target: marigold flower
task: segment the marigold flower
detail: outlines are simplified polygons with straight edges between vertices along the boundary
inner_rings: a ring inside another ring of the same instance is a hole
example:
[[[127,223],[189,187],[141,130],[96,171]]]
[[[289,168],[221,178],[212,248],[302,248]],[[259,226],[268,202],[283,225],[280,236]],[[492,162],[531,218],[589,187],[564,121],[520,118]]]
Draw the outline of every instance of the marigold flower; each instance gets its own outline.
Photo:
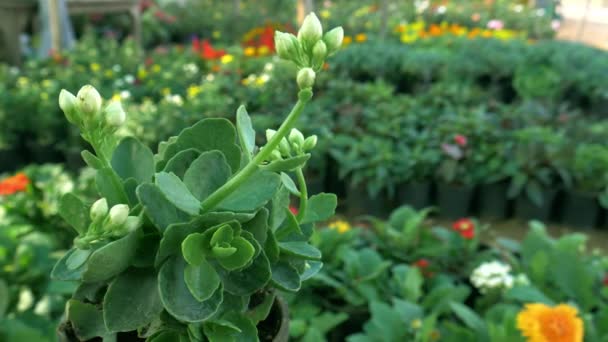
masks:
[[[362,33],[355,35],[355,41],[361,43],[361,42],[365,42],[367,39],[367,38],[366,34]]]
[[[338,231],[340,233],[344,233],[350,230],[351,228],[350,224],[346,221],[342,220],[336,220],[329,224],[328,226],[330,229],[334,229]]]
[[[353,40],[354,39],[350,36],[344,36],[342,45],[345,46],[347,46],[351,44]]]
[[[5,179],[0,182],[0,195],[10,195],[18,192],[22,192],[26,190],[28,185],[30,184],[30,179],[23,173],[17,173],[16,175]]]
[[[578,312],[576,308],[566,304],[560,304],[554,307],[551,307],[541,303],[533,303],[525,305],[524,309],[517,314],[517,327],[527,339],[528,342],[583,342],[584,329],[582,320],[577,316]]]
[[[220,60],[222,64],[227,64],[231,63],[234,59],[234,56],[230,55],[231,54],[227,54],[223,56],[222,56]]]
[[[468,239],[473,239],[475,235],[475,226],[473,222],[469,219],[468,218],[458,219],[455,223],[454,221],[452,228],[460,234],[463,238]]]
[[[253,47],[248,47],[244,49],[244,55],[250,57],[255,56],[256,52],[256,49]]]

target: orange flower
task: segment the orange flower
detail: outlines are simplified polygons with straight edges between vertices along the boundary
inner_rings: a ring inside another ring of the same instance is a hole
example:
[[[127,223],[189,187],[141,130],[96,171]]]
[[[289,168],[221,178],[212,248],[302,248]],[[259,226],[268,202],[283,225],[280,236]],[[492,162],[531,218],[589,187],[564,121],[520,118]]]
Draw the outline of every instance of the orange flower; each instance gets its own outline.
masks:
[[[562,304],[552,307],[539,303],[533,303],[531,304],[526,304],[524,308],[517,316],[517,327],[527,339],[528,342],[583,342],[584,329],[582,320],[577,315],[577,309],[567,304]]]
[[[344,36],[343,41],[343,46],[347,46],[352,43],[353,40],[351,36]]]
[[[26,190],[30,182],[29,178],[23,173],[19,173],[14,176],[5,179],[0,182],[0,195],[10,195],[18,192],[22,192]]]
[[[368,39],[367,38],[366,34],[362,33],[355,35],[355,41],[358,42],[364,42]]]

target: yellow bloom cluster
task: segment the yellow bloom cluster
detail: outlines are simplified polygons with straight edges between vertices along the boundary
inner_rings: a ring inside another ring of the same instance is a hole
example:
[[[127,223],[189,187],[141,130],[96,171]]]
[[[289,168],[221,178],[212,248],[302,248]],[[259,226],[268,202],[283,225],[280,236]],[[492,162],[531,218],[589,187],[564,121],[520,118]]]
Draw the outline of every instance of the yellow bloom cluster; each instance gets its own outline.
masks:
[[[351,226],[347,221],[343,220],[335,220],[328,225],[328,228],[337,230],[339,233],[343,233],[347,232],[351,230]]]
[[[449,35],[454,36],[463,36],[471,39],[477,37],[502,39],[502,41],[524,36],[520,33],[512,30],[500,29],[495,30],[491,29],[475,28],[469,28],[456,24],[448,24],[447,22],[443,22],[438,25],[436,24],[427,25],[424,21],[419,20],[408,24],[400,24],[395,27],[394,32],[399,35],[402,42],[405,43],[411,43],[421,39],[432,37],[437,37]]]
[[[517,315],[517,327],[527,339],[528,342],[582,342],[584,333],[583,323],[581,319],[577,316],[578,312],[576,308],[566,304],[561,304],[554,307],[551,307],[541,303],[526,304],[523,310]]]

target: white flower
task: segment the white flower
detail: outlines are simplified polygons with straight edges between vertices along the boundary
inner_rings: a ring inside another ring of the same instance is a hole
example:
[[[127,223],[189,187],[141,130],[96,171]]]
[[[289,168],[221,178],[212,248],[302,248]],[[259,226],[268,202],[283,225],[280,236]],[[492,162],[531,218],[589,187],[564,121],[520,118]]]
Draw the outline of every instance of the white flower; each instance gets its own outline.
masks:
[[[523,10],[524,6],[520,4],[516,4],[518,5],[515,5],[513,9],[514,9],[515,12],[521,12]]]
[[[22,312],[26,311],[31,308],[34,302],[34,298],[33,294],[29,288],[22,288],[19,294],[19,298],[17,306],[17,310],[18,312]]]
[[[264,66],[264,71],[269,72],[273,70],[274,66],[274,64],[272,63],[266,63]]]
[[[42,298],[36,305],[34,309],[34,313],[40,316],[47,316],[50,311],[50,298],[46,295],[42,297]]]
[[[130,91],[126,90],[124,90],[120,92],[120,97],[124,100],[128,99],[132,96],[131,95]]]
[[[510,273],[511,269],[509,265],[496,261],[483,263],[473,270],[470,279],[472,284],[483,293],[486,293],[488,290],[500,288],[508,288],[512,287],[515,281],[513,277]]]
[[[215,80],[215,76],[212,74],[208,74],[205,78],[205,80],[209,82],[213,82]]]
[[[135,77],[133,75],[129,74],[127,75],[125,75],[124,79],[126,83],[133,84],[135,81]]]
[[[437,9],[437,13],[442,14],[446,12],[447,8],[444,6],[439,6]]]
[[[179,95],[167,95],[165,98],[167,102],[174,104],[178,106],[182,106],[184,102],[182,97]]]
[[[199,69],[197,65],[193,63],[188,63],[183,66],[183,71],[189,74],[193,75],[197,73],[198,73]]]
[[[116,72],[120,72],[122,69],[121,65],[117,64],[115,64],[112,68],[113,71]]]

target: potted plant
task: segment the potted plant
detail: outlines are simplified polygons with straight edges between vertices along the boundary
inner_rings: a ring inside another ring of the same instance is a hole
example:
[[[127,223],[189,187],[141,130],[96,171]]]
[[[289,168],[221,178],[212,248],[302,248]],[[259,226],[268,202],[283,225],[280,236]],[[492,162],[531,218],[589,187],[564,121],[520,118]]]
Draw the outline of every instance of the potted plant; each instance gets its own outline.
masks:
[[[572,188],[568,190],[563,198],[561,209],[561,218],[563,223],[577,227],[592,228],[597,225],[600,214],[600,208],[598,202],[598,197],[601,192],[606,186],[608,179],[608,150],[605,146],[598,144],[582,144],[576,147],[570,167],[570,173],[573,179]]]
[[[443,157],[439,164],[436,175],[438,181],[437,188],[437,203],[439,207],[440,215],[450,218],[458,218],[467,216],[469,211],[474,192],[474,188],[470,171],[467,166],[467,162],[471,154],[467,137],[460,134],[452,135],[451,142],[446,142],[441,145],[441,149],[443,153]]]
[[[238,340],[287,341],[288,311],[275,290],[297,292],[303,282],[321,269],[320,251],[308,243],[315,222],[329,218],[334,213],[336,196],[322,193],[309,198],[302,170],[316,144],[316,136],[305,138],[294,126],[303,109],[310,100],[316,72],[320,71],[326,57],[340,49],[343,33],[340,27],[323,34],[321,24],[313,13],[305,19],[297,37],[286,33],[276,32],[275,40],[279,57],[297,64],[298,101],[277,131],[266,131],[267,143],[257,148],[250,117],[244,107],[237,109],[236,126],[226,119],[204,119],[159,145],[159,152],[155,154],[136,139],[128,137],[119,141],[115,132],[125,122],[125,114],[119,102],[110,102],[102,109],[102,98],[95,88],[86,85],[75,96],[64,90],[60,95],[59,104],[69,121],[79,127],[83,138],[92,145],[94,153],[83,151],[83,160],[97,172],[96,181],[100,198],[91,205],[70,194],[63,197],[60,207],[61,214],[78,233],[73,246],[56,264],[52,273],[52,278],[78,282],[78,287],[67,304],[65,318],[58,331],[60,341],[87,341],[98,337],[121,341],[213,341]],[[299,198],[300,205],[297,216],[288,209],[291,195]]]
[[[554,201],[558,192],[556,185],[560,179],[567,184],[569,179],[564,169],[560,167],[560,156],[565,144],[564,134],[547,127],[533,126],[514,132],[515,146],[512,158],[514,164],[509,173],[510,183],[507,197],[515,199],[515,216],[523,220],[535,219],[545,221],[551,218]]]

